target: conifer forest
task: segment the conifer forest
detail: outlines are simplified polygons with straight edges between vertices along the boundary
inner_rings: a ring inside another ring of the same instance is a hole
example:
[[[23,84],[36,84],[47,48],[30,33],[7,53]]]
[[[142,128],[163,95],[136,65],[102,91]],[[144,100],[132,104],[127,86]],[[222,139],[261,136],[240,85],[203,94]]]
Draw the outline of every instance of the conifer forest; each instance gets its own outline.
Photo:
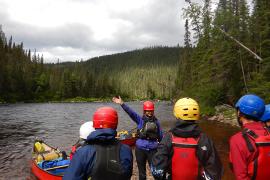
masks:
[[[147,47],[126,52],[92,58],[85,61],[49,63],[44,63],[44,56],[25,48],[23,43],[13,42],[13,37],[7,37],[0,27],[0,102],[37,102],[64,101],[68,99],[106,99],[118,94],[126,99],[132,100],[139,99],[153,99],[172,100],[187,96],[193,97],[203,103],[204,110],[209,110],[219,104],[229,104],[233,105],[240,96],[246,93],[255,93],[270,103],[270,0],[254,0],[251,4],[244,0],[221,0],[217,1],[203,0],[202,4],[195,3],[191,0],[185,0],[186,7],[182,16],[185,20],[185,29],[184,42],[182,46],[176,45],[175,47],[159,46]]]

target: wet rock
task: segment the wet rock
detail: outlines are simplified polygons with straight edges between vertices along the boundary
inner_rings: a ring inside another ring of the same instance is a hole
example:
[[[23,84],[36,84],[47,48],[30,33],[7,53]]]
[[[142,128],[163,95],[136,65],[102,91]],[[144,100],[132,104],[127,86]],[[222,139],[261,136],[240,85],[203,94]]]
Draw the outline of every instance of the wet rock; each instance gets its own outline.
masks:
[[[214,116],[206,118],[209,120],[212,121],[217,121],[233,125],[234,126],[238,126],[237,120],[236,117],[236,112],[234,108],[234,107],[224,104],[225,105],[220,105],[215,107],[216,111]]]
[[[214,116],[206,118],[211,121],[216,120],[217,120],[217,116]]]

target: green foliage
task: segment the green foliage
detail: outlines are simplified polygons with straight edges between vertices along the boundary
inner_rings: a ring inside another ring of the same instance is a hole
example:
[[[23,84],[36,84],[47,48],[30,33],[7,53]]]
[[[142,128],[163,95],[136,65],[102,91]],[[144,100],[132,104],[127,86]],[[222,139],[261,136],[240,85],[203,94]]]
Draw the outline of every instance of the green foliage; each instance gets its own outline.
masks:
[[[2,103],[6,103],[5,102],[0,96],[0,104]]]
[[[227,103],[232,105],[241,95],[247,93],[246,88],[249,93],[255,93],[261,96],[268,102],[270,101],[269,87],[270,81],[270,32],[269,9],[270,1],[264,0],[260,1],[254,0],[254,9],[253,14],[249,14],[248,6],[245,0],[220,0],[217,8],[214,13],[214,18],[209,11],[210,0],[205,0],[202,8],[196,4],[189,2],[189,6],[185,12],[186,17],[192,22],[192,28],[197,35],[200,31],[200,37],[196,36],[198,42],[196,48],[193,49],[191,53],[184,52],[184,54],[181,58],[177,75],[175,91],[175,97],[189,96],[198,100],[202,107],[203,112],[211,113],[215,105]],[[258,60],[253,57],[250,53],[241,47],[234,41],[217,28],[220,28],[227,33],[262,56],[263,60],[263,64],[259,64]],[[213,24],[212,29],[209,23]]]
[[[200,108],[201,117],[202,116],[206,115],[211,116],[215,114],[215,108],[212,106],[207,105],[209,104],[201,103],[200,106],[201,110]]]
[[[172,95],[172,91],[176,77],[177,65],[179,59],[181,47],[154,47],[123,53],[93,58],[85,62],[71,62],[52,64],[43,64],[43,57],[35,53],[32,56],[30,51],[23,51],[23,44],[12,46],[12,36],[8,43],[1,29],[0,34],[2,38],[0,42],[0,92],[1,102],[15,102],[19,101],[30,102],[63,101],[79,102],[111,99],[112,96],[119,95],[126,99],[144,99],[148,98],[155,99],[170,99]]]
[[[202,114],[213,114],[215,105],[226,103],[233,105],[240,96],[248,92],[257,94],[263,97],[268,104],[270,99],[270,25],[269,0],[254,0],[253,10],[251,14],[245,0],[220,0],[216,11],[211,13],[212,1],[204,0],[203,6],[189,2],[190,6],[186,9],[184,14],[187,19],[185,25],[185,47],[151,47],[118,54],[96,57],[84,62],[71,62],[52,64],[43,64],[43,57],[35,53],[31,54],[30,50],[24,51],[22,43],[17,45],[13,41],[11,36],[8,41],[0,27],[0,102],[63,101],[67,100],[74,102],[95,101],[103,99],[110,101],[112,96],[121,95],[125,100],[138,99],[176,99],[186,96],[194,98],[200,103]],[[263,58],[262,64],[233,40],[224,34],[221,30],[242,43]],[[196,47],[192,48],[190,44],[190,37],[192,33],[188,30],[194,30]]]
[[[66,99],[62,102],[95,102],[104,101],[104,99],[93,98],[89,98],[79,97],[80,96],[73,98]]]
[[[260,73],[253,73],[252,75],[254,79],[249,82],[249,89],[251,93],[253,93],[257,94],[263,98],[265,99],[266,103],[269,103],[270,101],[270,90],[269,92],[270,86],[270,81],[266,79],[264,75]]]

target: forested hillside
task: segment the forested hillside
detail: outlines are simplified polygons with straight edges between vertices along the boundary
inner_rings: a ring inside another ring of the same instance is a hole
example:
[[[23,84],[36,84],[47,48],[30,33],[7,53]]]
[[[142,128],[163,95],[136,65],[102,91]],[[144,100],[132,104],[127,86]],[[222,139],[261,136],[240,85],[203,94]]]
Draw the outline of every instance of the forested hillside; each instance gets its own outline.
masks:
[[[185,0],[188,6],[183,12],[186,19],[185,28],[184,47],[151,47],[127,52],[93,58],[83,62],[48,64],[43,64],[43,57],[23,48],[23,44],[16,44],[12,41],[12,37],[7,41],[4,33],[0,28],[0,102],[35,101],[49,101],[53,100],[60,101],[76,97],[80,100],[84,98],[95,98],[99,99],[110,98],[115,95],[120,95],[127,99],[142,99],[146,98],[157,99],[175,99],[185,96],[191,96],[199,101],[204,110],[212,110],[215,105],[224,103],[233,104],[244,93],[257,93],[269,103],[270,97],[270,0],[254,0],[250,7],[245,0],[220,0],[214,11],[210,8],[214,6],[212,0],[205,0],[202,6],[194,3],[190,0]]]
[[[204,0],[203,6],[193,3],[189,0],[185,0],[189,6],[185,10],[184,16],[186,17],[185,50],[180,66],[176,83],[177,94],[180,96],[188,95],[199,99],[205,106],[212,107],[217,104],[227,103],[233,104],[238,97],[245,93],[255,93],[261,96],[269,103],[270,99],[270,1],[268,0],[254,0],[251,7],[248,6],[246,0],[220,0],[215,11],[210,11],[213,5],[211,0]],[[195,48],[191,49],[190,40],[191,29],[194,30],[195,38],[197,44]],[[237,43],[237,40],[243,44],[258,55],[262,60],[256,57],[246,49]]]
[[[12,42],[12,37],[7,41],[4,32],[0,29],[1,34],[0,43],[0,102],[33,102],[56,101],[61,101],[74,98],[78,100],[85,100],[110,98],[115,95],[120,95],[129,99],[141,99],[148,98],[169,99],[171,98],[177,71],[181,48],[179,47],[153,47],[117,54],[98,57],[90,59],[84,62],[72,62],[52,64],[43,64],[43,57],[29,50],[24,50],[22,43],[18,45]]]
[[[33,55],[30,50],[24,50],[23,43],[16,44],[12,41],[12,37],[10,37],[8,42],[2,29],[0,25],[0,102],[13,102],[17,101],[30,100],[34,99],[35,95],[38,93],[41,81],[38,79],[44,70],[43,67],[43,57],[36,54],[34,51]]]
[[[128,97],[134,99],[153,98],[164,99],[170,99],[172,96],[172,91],[174,86],[178,64],[180,56],[180,52],[181,48],[177,47],[172,48],[166,47],[154,47],[152,48],[146,48],[141,50],[137,50],[129,52],[96,58],[89,61],[82,63],[88,73],[93,75],[92,76],[94,80],[97,75],[107,81],[108,81],[112,88],[116,94],[121,94]],[[98,79],[97,83],[101,81]]]

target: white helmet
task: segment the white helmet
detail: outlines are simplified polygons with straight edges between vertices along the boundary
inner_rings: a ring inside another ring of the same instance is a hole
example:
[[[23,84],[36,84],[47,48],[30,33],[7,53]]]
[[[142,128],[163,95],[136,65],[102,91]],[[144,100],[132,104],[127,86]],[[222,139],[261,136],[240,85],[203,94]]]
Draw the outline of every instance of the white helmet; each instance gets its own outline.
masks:
[[[87,136],[92,132],[96,130],[93,128],[93,123],[94,122],[90,121],[88,122],[87,122],[81,125],[80,130],[80,138],[85,139],[87,139]]]

